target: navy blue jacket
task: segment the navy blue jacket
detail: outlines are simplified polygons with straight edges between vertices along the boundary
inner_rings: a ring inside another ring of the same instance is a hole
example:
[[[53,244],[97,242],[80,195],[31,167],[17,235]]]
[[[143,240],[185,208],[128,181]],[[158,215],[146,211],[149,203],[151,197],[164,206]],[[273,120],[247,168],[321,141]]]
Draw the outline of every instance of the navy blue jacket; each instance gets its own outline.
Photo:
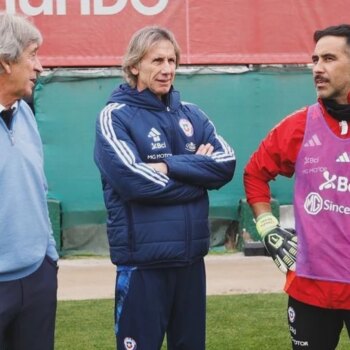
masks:
[[[207,190],[219,188],[231,180],[234,172],[235,164],[235,155],[230,146],[216,133],[213,125],[202,111],[195,105],[182,103],[178,92],[172,89],[167,96],[167,103],[163,102],[147,89],[140,92],[124,84],[113,92],[109,101],[98,117],[96,128],[95,161],[101,173],[105,204],[108,212],[107,231],[112,262],[119,265],[146,266],[180,266],[185,265],[207,254],[209,246],[209,237],[208,216],[209,206]],[[215,147],[212,156],[195,155],[196,151],[200,145],[210,143]],[[155,162],[165,162],[168,167],[168,174],[164,175],[146,164]]]

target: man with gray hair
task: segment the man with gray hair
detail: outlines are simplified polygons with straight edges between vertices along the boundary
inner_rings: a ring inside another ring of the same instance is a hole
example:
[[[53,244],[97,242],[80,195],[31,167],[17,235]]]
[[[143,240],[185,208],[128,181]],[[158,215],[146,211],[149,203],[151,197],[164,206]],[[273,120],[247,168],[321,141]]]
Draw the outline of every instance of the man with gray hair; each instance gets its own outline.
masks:
[[[37,53],[42,41],[42,36],[36,27],[29,21],[21,16],[5,14],[0,14],[0,162],[0,196],[1,200],[0,219],[0,350],[47,350],[54,349],[54,333],[57,297],[57,262],[58,258],[49,218],[46,197],[47,187],[43,169],[43,155],[42,144],[32,110],[23,99],[31,97],[36,80],[42,69]]]
[[[123,67],[127,84],[123,84],[115,90],[98,118],[95,151],[95,161],[101,173],[105,202],[108,213],[107,230],[110,247],[111,260],[117,267],[115,327],[118,349],[129,349],[160,350],[166,333],[169,350],[205,350],[205,311],[206,289],[204,259],[209,247],[208,209],[208,190],[218,189],[230,181],[235,170],[235,156],[231,147],[217,134],[214,126],[205,113],[195,105],[181,101],[179,92],[173,88],[175,72],[180,60],[180,50],[174,36],[169,30],[159,27],[145,27],[134,34],[126,51]]]

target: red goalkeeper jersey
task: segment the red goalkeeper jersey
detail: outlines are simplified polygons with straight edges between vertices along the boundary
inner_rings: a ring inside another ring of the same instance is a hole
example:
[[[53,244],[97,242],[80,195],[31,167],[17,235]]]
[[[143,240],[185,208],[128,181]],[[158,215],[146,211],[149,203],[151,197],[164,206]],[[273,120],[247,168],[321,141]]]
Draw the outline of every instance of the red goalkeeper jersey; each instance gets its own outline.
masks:
[[[261,143],[258,149],[251,157],[244,171],[244,183],[248,203],[252,204],[260,202],[265,202],[269,203],[271,198],[269,182],[279,175],[290,177],[294,176],[295,165],[298,154],[303,140],[306,122],[307,112],[307,107],[288,116],[272,129],[266,137]],[[288,295],[304,303],[325,308],[347,309],[350,310],[350,284],[346,283],[332,282],[316,280],[297,276],[294,272],[288,271],[286,281],[285,290]],[[324,107],[322,107],[323,114],[328,125],[333,132],[338,136],[342,138],[350,138],[350,130],[346,132],[346,125],[341,127],[340,123],[329,115],[326,111]]]

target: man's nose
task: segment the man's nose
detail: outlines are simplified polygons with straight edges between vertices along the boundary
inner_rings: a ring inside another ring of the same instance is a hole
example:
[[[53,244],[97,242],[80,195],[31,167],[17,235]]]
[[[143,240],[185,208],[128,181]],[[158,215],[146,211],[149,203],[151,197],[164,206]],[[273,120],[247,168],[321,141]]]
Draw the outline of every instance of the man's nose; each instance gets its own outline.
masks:
[[[43,70],[43,68],[40,61],[38,57],[37,56],[35,62],[34,66],[34,70],[38,72],[39,73],[41,73]]]

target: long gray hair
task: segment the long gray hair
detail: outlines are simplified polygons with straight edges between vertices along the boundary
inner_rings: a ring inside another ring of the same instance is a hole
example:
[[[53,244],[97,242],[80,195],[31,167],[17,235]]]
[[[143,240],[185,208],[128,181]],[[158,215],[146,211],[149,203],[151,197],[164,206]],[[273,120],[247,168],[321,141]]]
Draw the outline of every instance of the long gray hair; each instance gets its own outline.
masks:
[[[174,47],[176,58],[176,69],[179,65],[180,59],[180,49],[178,44],[175,38],[173,33],[168,29],[157,26],[149,26],[141,29],[135,33],[131,39],[125,54],[123,61],[122,68],[124,73],[124,77],[131,87],[136,87],[137,83],[137,77],[131,72],[131,68],[137,65],[142,59],[153,45],[162,40],[167,40],[171,42]]]
[[[33,43],[41,44],[43,39],[39,30],[27,19],[22,16],[2,13],[0,13],[0,60],[8,62],[17,62],[25,49]],[[0,64],[0,74],[3,73],[3,68]]]

